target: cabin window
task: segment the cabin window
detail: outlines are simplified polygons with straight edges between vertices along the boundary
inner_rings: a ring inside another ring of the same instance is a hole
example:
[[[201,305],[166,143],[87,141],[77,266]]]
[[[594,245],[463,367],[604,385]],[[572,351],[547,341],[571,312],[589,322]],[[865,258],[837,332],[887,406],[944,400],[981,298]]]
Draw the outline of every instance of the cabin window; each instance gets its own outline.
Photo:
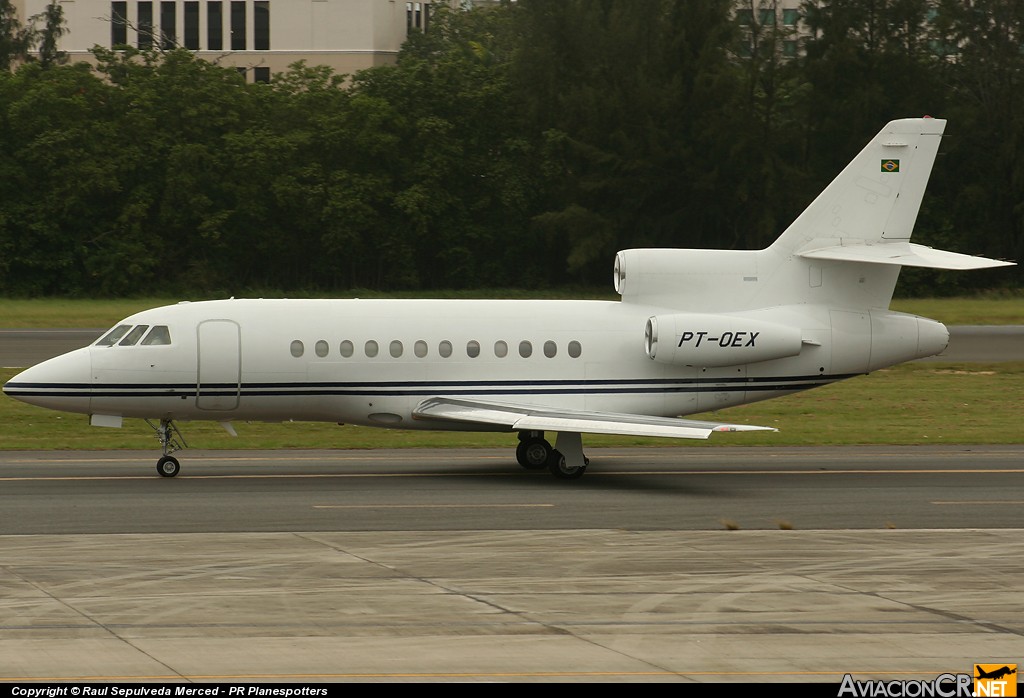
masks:
[[[580,342],[573,340],[568,345],[567,349],[568,353],[571,358],[579,358],[582,352],[582,348]]]
[[[327,356],[329,352],[329,347],[328,343],[324,340],[318,340],[315,345],[314,349],[317,356],[323,358]]]
[[[379,347],[378,343],[374,340],[367,340],[364,346],[364,350],[366,357],[373,358],[377,356],[379,352]]]
[[[477,358],[480,353],[480,345],[478,341],[474,340],[470,340],[467,344],[467,355],[471,358]]]
[[[119,325],[112,330],[98,341],[96,342],[96,346],[112,346],[126,334],[131,329],[131,325],[123,324],[125,325]]]
[[[519,353],[522,358],[529,358],[532,354],[532,345],[528,340],[524,340],[519,343]]]
[[[447,340],[442,340],[439,344],[438,350],[441,357],[445,358],[449,358],[451,356],[453,349],[451,342]]]
[[[414,345],[414,350],[415,356],[419,358],[423,358],[427,356],[428,351],[428,347],[427,343],[423,340],[417,340]]]
[[[544,342],[543,349],[544,355],[548,358],[554,358],[557,353],[557,344],[553,341],[549,340]]]
[[[349,340],[343,340],[340,344],[340,353],[342,357],[348,358],[352,357],[354,352],[354,348],[353,343]]]
[[[168,328],[167,326],[154,326],[144,338],[140,344],[148,346],[161,345],[170,345],[171,341]]]
[[[304,345],[302,341],[298,340],[294,340],[291,342],[290,349],[291,355],[296,358],[302,357],[304,353]]]
[[[398,358],[402,356],[404,349],[402,342],[398,340],[393,340],[390,344],[389,349],[390,355],[394,358]]]
[[[494,353],[496,357],[501,358],[505,358],[508,353],[508,346],[506,342],[502,340],[495,341],[494,349]]]
[[[145,333],[149,329],[149,325],[140,325],[133,328],[118,344],[120,346],[134,346]]]

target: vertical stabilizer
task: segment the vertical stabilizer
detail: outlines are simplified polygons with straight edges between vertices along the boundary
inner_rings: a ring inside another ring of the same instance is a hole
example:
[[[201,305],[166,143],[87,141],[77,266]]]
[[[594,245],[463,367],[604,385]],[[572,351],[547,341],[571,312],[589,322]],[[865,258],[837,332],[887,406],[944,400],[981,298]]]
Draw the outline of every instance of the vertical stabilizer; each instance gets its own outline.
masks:
[[[895,120],[886,125],[858,155],[790,226],[770,248],[777,252],[790,254],[804,250],[836,245],[910,240],[914,226],[946,122],[942,119],[920,118]]]

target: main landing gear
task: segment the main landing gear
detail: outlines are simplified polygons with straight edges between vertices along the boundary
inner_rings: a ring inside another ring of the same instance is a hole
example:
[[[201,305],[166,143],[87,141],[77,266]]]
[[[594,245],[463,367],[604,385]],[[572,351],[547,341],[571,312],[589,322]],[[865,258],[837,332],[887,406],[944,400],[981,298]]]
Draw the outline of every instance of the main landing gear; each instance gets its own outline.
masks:
[[[157,462],[156,469],[158,474],[163,477],[175,477],[180,470],[180,462],[170,454],[188,447],[187,444],[173,421],[168,419],[161,419],[159,425],[154,424],[151,420],[145,419],[146,423],[156,432],[157,437],[161,444],[163,455]]]
[[[590,460],[583,455],[580,433],[562,432],[557,433],[555,449],[544,437],[544,433],[537,431],[521,431],[518,436],[520,441],[516,451],[517,460],[522,467],[532,470],[547,468],[551,474],[560,479],[576,479],[584,474]]]

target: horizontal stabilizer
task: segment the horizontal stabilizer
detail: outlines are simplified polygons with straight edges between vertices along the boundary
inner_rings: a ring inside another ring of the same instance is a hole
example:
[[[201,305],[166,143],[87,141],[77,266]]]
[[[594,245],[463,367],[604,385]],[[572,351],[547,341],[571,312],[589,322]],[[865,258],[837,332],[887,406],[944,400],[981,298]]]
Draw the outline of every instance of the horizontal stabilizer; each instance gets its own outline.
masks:
[[[527,405],[446,398],[430,398],[419,404],[413,413],[414,418],[473,423],[505,427],[511,430],[520,430],[610,434],[639,436],[706,439],[714,432],[733,431],[776,431],[774,428],[626,414],[566,410]]]
[[[969,270],[1011,266],[1015,263],[945,251],[907,242],[892,242],[875,244],[859,243],[826,247],[798,253],[802,258],[908,266],[952,270]]]

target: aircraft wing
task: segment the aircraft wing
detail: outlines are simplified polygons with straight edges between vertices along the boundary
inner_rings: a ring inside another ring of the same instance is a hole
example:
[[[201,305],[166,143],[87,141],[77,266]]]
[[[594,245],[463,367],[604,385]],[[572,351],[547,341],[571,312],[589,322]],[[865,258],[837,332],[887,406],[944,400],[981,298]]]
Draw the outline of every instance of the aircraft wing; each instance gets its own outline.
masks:
[[[506,427],[510,430],[520,430],[590,433],[659,437],[707,439],[712,432],[757,431],[778,431],[771,427],[732,424],[628,414],[565,410],[521,404],[491,402],[469,399],[436,397],[422,401],[412,413],[416,419],[472,423]]]

